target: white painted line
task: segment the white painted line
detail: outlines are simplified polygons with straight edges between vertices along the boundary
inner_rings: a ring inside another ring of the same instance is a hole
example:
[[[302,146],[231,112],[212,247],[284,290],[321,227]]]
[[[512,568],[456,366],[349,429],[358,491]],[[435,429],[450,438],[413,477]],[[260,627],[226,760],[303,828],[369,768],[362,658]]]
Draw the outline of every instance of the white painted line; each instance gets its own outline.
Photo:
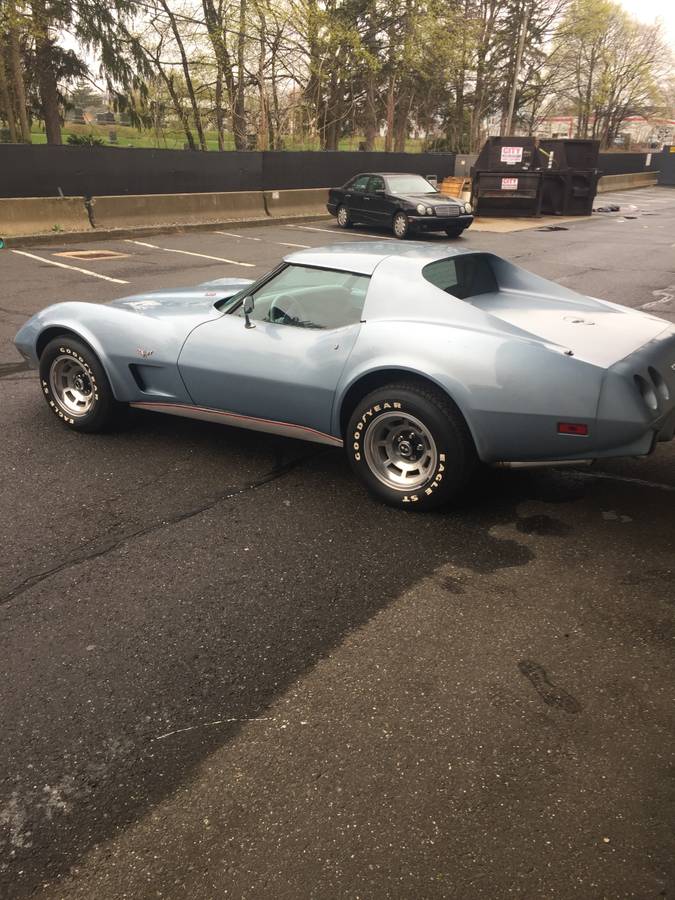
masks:
[[[333,234],[341,233],[336,229],[331,229],[319,227],[306,226],[298,225],[286,225],[285,228],[304,230],[318,232],[325,232]]]
[[[35,255],[25,251],[15,250],[11,250],[11,252],[36,260],[43,263],[70,270],[118,284],[129,284],[130,282],[121,279],[115,278],[96,272],[82,268],[77,267]]]
[[[263,238],[246,235],[242,235],[233,233],[231,233],[220,231],[215,231],[212,233],[230,237],[246,239],[254,241],[261,241]]]
[[[345,237],[349,236],[338,229],[332,229],[317,227],[298,225],[286,225],[287,228],[297,229],[318,232],[325,232],[334,235],[340,234]],[[365,234],[360,232],[349,234],[350,237],[371,239],[376,240],[386,240],[391,241],[396,239],[391,237],[376,235]]]
[[[137,240],[127,239],[126,238],[125,242],[131,243],[149,248],[154,249],[162,249],[155,245]]]
[[[152,244],[134,240],[126,239],[126,242],[131,243],[152,249],[156,249],[166,252],[170,252],[222,262],[245,267],[255,267],[255,264],[232,260],[227,258],[218,257],[200,253],[172,248],[160,247]]]
[[[675,285],[672,285],[664,289],[653,291],[652,295],[660,299],[649,302],[638,307],[639,309],[650,310],[659,309],[662,307],[667,307],[675,301]]]
[[[245,239],[255,241],[262,241],[262,238],[219,231],[216,231],[212,233],[226,236]],[[268,241],[267,243],[283,246],[305,249],[310,249],[309,245],[275,241]]]
[[[159,741],[175,735],[191,731],[199,728],[231,723],[238,722],[275,721],[272,717],[259,717],[257,718],[225,718],[183,728],[162,734],[152,739],[154,741]]]
[[[591,479],[600,479],[625,483],[670,492],[675,492],[675,485],[671,485],[662,483],[657,483],[637,478],[608,474],[610,473],[589,472],[574,470],[574,475],[582,478]]]

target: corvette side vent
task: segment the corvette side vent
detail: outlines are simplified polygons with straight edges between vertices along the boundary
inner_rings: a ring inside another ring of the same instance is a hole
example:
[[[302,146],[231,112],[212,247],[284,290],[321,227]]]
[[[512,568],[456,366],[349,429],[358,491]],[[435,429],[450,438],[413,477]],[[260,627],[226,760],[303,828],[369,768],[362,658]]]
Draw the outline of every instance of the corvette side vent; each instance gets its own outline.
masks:
[[[668,401],[670,398],[670,392],[668,386],[658,371],[650,366],[648,371],[651,381],[658,396],[660,396],[663,400]]]
[[[658,401],[655,386],[640,375],[636,374],[634,378],[635,383],[640,393],[645,404],[650,410],[655,411],[658,409]]]

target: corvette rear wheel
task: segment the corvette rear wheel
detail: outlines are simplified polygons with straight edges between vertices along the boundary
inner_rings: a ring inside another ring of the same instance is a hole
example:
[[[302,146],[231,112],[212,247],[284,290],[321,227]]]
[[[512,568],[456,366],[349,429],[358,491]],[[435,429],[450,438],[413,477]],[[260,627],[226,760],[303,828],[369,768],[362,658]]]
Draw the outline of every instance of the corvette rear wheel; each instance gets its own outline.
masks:
[[[83,432],[95,432],[109,430],[120,422],[129,407],[115,400],[107,376],[96,355],[85,343],[70,335],[63,335],[48,342],[40,358],[40,376],[42,392],[51,410],[71,429]]]
[[[385,386],[370,393],[357,405],[350,419],[345,444],[351,466],[372,494],[390,505],[420,511],[440,507],[450,502],[468,483],[477,461],[473,440],[462,416],[453,403],[439,391],[414,384],[399,383]]]
[[[349,211],[345,205],[339,205],[337,212],[337,216],[336,216],[339,227],[346,229],[353,227],[353,223],[350,217]]]
[[[410,225],[408,217],[404,212],[400,211],[394,215],[392,222],[393,231],[395,236],[400,239],[404,239],[408,236],[410,229]]]

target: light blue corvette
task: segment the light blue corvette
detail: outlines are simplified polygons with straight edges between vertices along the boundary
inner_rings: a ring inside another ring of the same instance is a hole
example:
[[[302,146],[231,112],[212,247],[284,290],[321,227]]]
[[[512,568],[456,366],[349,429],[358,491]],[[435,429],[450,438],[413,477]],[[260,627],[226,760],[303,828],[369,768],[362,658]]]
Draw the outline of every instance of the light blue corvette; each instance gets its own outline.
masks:
[[[16,335],[18,351],[40,371],[40,384],[50,408],[67,426],[83,432],[108,428],[132,406],[345,447],[352,466],[372,492],[387,502],[421,510],[448,502],[467,482],[477,461],[495,465],[577,464],[605,457],[646,455],[675,432],[675,328],[661,319],[576,293],[527,272],[494,255],[438,245],[370,241],[296,252],[257,283],[227,277],[189,289],[167,290],[129,297],[104,305],[69,301],[49,307],[31,318]]]

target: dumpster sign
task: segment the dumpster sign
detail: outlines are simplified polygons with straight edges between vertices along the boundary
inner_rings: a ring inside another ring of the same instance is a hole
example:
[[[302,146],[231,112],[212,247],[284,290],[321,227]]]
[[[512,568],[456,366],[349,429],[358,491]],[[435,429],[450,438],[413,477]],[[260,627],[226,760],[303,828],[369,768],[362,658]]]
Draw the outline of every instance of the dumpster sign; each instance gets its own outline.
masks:
[[[517,164],[522,162],[523,154],[523,146],[501,146],[501,154],[500,161],[509,165]]]
[[[518,178],[501,178],[501,190],[518,190]]]

